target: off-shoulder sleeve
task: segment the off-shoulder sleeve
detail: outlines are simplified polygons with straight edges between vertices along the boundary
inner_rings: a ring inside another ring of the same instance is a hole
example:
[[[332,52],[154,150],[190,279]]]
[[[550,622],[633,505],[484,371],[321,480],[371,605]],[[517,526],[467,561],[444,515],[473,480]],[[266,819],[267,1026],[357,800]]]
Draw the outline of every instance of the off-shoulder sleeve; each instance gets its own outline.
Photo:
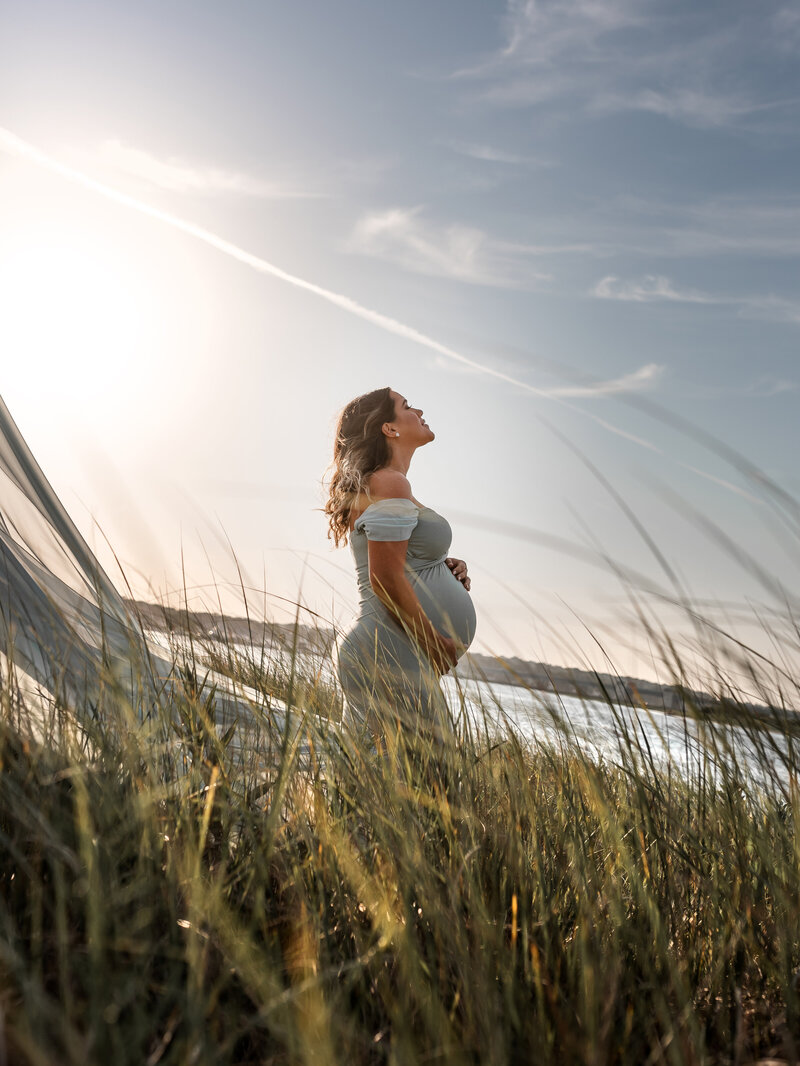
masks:
[[[408,540],[418,521],[418,508],[411,500],[403,498],[379,500],[368,506],[355,523],[355,530],[364,532],[368,540],[397,542]]]

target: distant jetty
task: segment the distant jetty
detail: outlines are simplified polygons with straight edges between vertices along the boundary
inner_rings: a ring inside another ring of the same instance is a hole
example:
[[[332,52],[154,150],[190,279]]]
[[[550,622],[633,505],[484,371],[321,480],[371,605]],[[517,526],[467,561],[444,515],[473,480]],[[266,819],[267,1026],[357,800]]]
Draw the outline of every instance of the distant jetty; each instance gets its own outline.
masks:
[[[740,719],[744,715],[787,725],[787,717],[800,720],[796,712],[735,699],[721,699],[703,691],[614,674],[501,656],[469,652],[459,663],[457,675],[463,679],[524,688],[549,694],[661,711],[672,714],[700,714],[710,718]],[[323,659],[333,657],[334,631],[326,626],[270,622],[219,613],[169,607],[137,600],[127,600],[127,604],[138,617],[144,629],[178,636],[187,633],[202,641],[222,641],[308,655]]]

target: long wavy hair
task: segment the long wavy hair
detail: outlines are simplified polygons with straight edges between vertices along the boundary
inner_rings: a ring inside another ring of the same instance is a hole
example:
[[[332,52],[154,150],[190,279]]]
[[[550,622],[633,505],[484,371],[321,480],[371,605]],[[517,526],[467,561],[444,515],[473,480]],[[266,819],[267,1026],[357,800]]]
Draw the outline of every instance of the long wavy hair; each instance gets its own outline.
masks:
[[[324,508],[329,520],[329,536],[337,547],[347,543],[351,510],[365,489],[365,483],[370,475],[388,463],[390,455],[387,439],[382,430],[383,423],[393,420],[395,413],[394,401],[389,386],[362,395],[349,402],[341,412],[337,425],[332,466],[328,484],[328,498]]]

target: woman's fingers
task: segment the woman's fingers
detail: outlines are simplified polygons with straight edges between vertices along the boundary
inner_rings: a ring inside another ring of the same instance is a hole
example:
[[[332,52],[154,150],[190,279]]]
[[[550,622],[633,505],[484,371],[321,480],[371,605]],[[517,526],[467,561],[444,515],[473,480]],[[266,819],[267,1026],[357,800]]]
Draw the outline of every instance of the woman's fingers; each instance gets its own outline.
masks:
[[[462,582],[468,581],[467,574],[467,568],[466,563],[462,560],[451,558],[445,559],[445,561],[455,577]]]
[[[457,662],[464,649],[451,638],[441,633],[437,633],[435,644],[428,645],[427,654],[432,666],[441,675],[447,673]]]

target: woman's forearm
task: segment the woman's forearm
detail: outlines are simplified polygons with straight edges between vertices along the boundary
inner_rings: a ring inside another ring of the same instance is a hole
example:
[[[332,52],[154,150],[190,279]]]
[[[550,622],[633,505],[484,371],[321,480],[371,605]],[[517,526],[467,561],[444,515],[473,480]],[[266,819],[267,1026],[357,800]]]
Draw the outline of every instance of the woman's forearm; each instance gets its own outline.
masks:
[[[424,610],[411,584],[405,575],[393,575],[391,579],[371,578],[372,588],[398,624],[412,635],[429,657],[438,660],[442,658],[452,659],[451,649],[446,646],[452,643],[434,627]]]

